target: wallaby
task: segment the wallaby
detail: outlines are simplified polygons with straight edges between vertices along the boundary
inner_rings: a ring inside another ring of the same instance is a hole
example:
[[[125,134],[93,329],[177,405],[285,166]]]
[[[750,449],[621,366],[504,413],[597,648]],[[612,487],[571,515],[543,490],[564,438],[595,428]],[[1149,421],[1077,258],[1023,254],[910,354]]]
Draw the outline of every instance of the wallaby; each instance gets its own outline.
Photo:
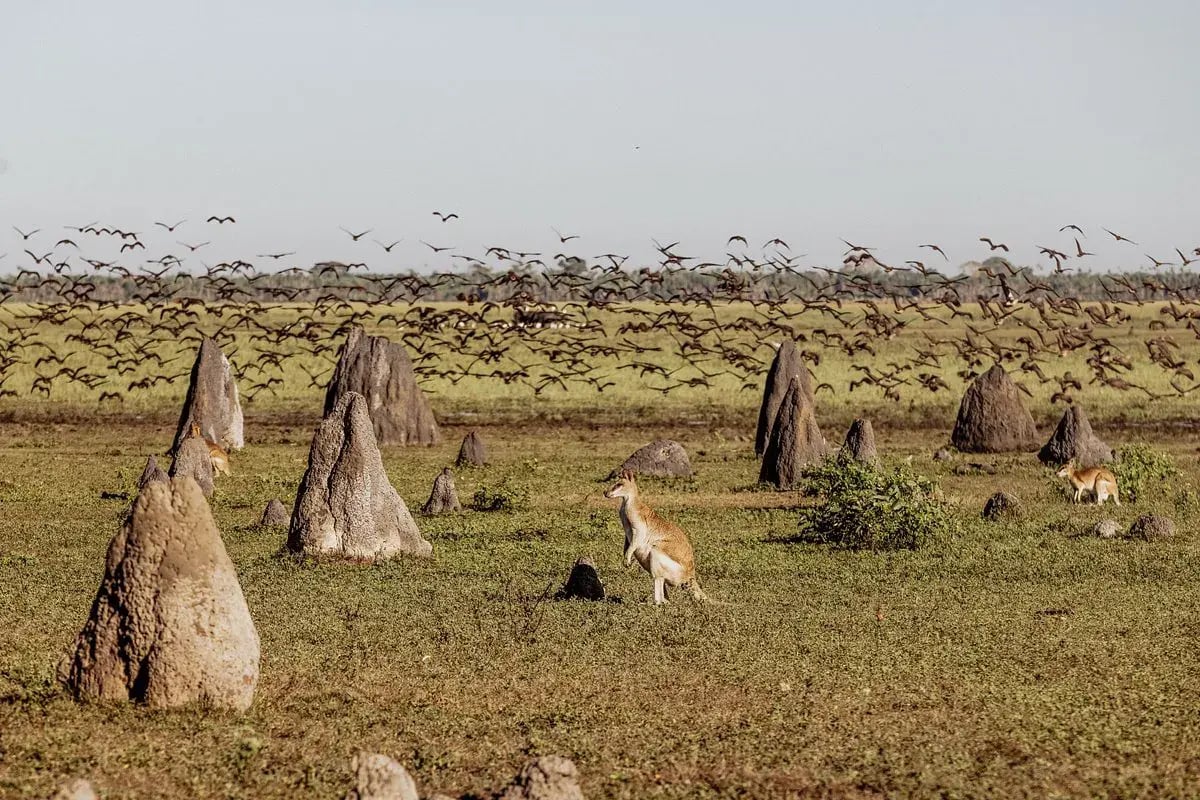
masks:
[[[1110,495],[1117,506],[1121,506],[1116,476],[1112,472],[1104,468],[1096,467],[1080,470],[1075,468],[1073,460],[1069,462],[1056,473],[1057,477],[1067,477],[1075,490],[1073,501],[1077,503],[1081,501],[1084,491],[1094,492],[1096,504],[1102,504]]]
[[[199,424],[192,421],[190,428],[189,437],[201,438],[208,447],[212,466],[215,473],[227,475],[231,474],[228,454],[218,443],[210,440],[202,434]]]
[[[606,498],[622,500],[619,515],[625,534],[624,562],[627,569],[635,559],[652,576],[654,604],[658,605],[666,602],[666,586],[687,588],[698,602],[711,602],[700,586],[696,575],[694,553],[686,533],[676,525],[664,519],[640,499],[639,490],[633,474],[627,470],[620,473],[616,482],[605,493]]]

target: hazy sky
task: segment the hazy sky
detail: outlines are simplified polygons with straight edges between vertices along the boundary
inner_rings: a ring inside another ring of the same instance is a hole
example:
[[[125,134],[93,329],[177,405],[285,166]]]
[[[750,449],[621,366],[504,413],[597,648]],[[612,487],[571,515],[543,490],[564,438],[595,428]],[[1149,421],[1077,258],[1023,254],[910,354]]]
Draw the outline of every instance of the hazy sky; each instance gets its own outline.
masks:
[[[294,249],[303,265],[319,259],[370,260],[374,268],[443,265],[418,239],[477,255],[489,245],[555,252],[552,227],[579,236],[574,253],[646,252],[650,240],[681,241],[680,253],[720,258],[728,235],[742,232],[756,244],[779,235],[820,264],[840,260],[840,237],[877,247],[888,261],[929,255],[915,244],[940,241],[957,261],[986,254],[981,234],[1010,243],[1020,264],[1036,260],[1035,243],[1075,248],[1058,227],[1078,222],[1099,266],[1145,264],[1144,251],[1163,259],[1200,245],[1200,50],[1200,2],[828,2],[660,0],[465,2],[312,1],[69,2],[6,3],[0,41],[4,112],[0,120],[0,270],[29,261],[10,226],[47,228],[41,252],[52,246],[62,226],[96,220],[145,232],[152,256],[174,248],[174,240],[215,243],[197,254],[208,260]],[[235,215],[239,224],[218,229],[201,221],[212,213]],[[1098,228],[1103,225],[1138,240],[1140,247],[1116,244]],[[355,246],[338,227],[376,229]],[[406,240],[387,256],[369,239]],[[168,235],[151,222],[190,220]],[[462,219],[442,225],[433,210],[456,211]]]

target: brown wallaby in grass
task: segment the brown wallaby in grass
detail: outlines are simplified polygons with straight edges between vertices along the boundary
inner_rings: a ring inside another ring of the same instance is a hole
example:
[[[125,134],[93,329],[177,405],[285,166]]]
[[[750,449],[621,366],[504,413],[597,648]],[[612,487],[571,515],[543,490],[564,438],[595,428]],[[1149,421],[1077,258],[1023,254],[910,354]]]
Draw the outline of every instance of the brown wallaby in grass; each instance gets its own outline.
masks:
[[[1069,462],[1056,473],[1057,477],[1067,477],[1075,491],[1073,501],[1077,503],[1081,501],[1084,492],[1089,491],[1094,493],[1096,504],[1102,504],[1110,495],[1117,506],[1121,506],[1116,476],[1106,468],[1096,467],[1081,470],[1075,468],[1073,460]]]
[[[712,602],[699,585],[695,567],[694,551],[686,533],[676,525],[662,518],[641,499],[634,475],[627,470],[620,473],[616,482],[605,493],[606,498],[622,500],[619,515],[625,534],[624,562],[628,568],[635,559],[652,576],[654,604],[666,603],[666,586],[687,588],[698,602]]]
[[[231,474],[228,453],[217,443],[210,440],[202,434],[200,427],[197,422],[192,422],[190,428],[189,437],[201,438],[208,447],[212,466],[215,473],[227,475]]]

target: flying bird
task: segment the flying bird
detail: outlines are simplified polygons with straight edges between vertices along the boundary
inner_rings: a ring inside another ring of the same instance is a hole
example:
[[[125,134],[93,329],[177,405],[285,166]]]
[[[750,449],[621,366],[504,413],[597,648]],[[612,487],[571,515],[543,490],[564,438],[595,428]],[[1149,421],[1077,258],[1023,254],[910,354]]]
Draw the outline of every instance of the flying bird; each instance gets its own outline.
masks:
[[[236,223],[235,217],[230,216],[214,216],[207,218],[206,222],[222,224],[227,223]]]
[[[1079,226],[1072,224],[1068,224],[1059,229],[1059,232],[1063,232],[1069,229],[1075,231],[1085,238],[1086,236]]]
[[[438,253],[454,249],[453,247],[439,247],[428,243],[422,240],[418,240],[423,244],[430,248],[433,252]]]
[[[356,234],[349,230],[343,227],[340,227],[341,230],[351,237],[352,240],[356,242],[360,240],[364,236],[371,232],[372,229],[365,230],[360,233]]]
[[[919,247],[933,250],[942,255],[944,259],[948,262],[949,261],[948,257],[939,245],[933,244],[920,244]]]
[[[994,251],[998,249],[1007,252],[1009,251],[1009,247],[1002,243],[997,244],[987,237],[980,237],[979,241],[984,242],[989,245],[990,249]]]
[[[181,220],[173,224],[169,224],[157,221],[153,224],[162,227],[169,232],[174,232],[176,228],[183,224],[187,220]]]
[[[33,236],[40,232],[41,229],[36,229],[31,231],[27,233],[21,230],[15,226],[13,226],[13,230],[17,232],[21,236],[23,240],[27,241]]]
[[[188,248],[192,253],[203,247],[211,243],[207,241],[199,244],[193,245],[180,241],[176,243]]]
[[[403,239],[395,241],[389,244],[386,244],[376,239],[373,239],[374,242],[380,246],[385,252],[390,253],[393,248],[403,241]]]
[[[565,236],[555,228],[551,228],[559,238],[560,242],[564,244],[569,241],[580,238],[579,235],[573,235]]]
[[[460,217],[455,213],[445,213],[438,211],[433,211],[432,214],[438,217],[444,223],[452,219],[457,219]]]
[[[1123,241],[1127,242],[1131,244],[1137,245],[1137,243],[1130,239],[1114,232],[1106,228],[1102,227],[1102,231],[1103,230],[1113,236],[1116,241]]]

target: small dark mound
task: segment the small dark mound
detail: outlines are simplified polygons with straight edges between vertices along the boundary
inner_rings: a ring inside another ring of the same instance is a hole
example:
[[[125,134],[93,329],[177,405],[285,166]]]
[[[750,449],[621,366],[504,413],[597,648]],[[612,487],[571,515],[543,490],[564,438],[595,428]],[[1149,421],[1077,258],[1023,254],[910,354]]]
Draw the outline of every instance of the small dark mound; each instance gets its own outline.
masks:
[[[462,512],[462,507],[457,492],[453,476],[449,467],[445,467],[439,475],[435,478],[429,499],[422,507],[422,513],[430,515],[452,512]]]
[[[963,464],[959,464],[955,465],[952,471],[955,475],[994,475],[998,472],[994,465],[974,462]]]
[[[1077,466],[1087,468],[1111,462],[1113,458],[1113,451],[1094,434],[1085,412],[1081,406],[1075,405],[1065,411],[1053,434],[1039,452],[1037,457],[1045,465],[1060,466],[1074,460]]]
[[[259,526],[271,527],[286,526],[290,524],[290,514],[285,506],[277,499],[271,499],[266,506],[260,519]]]
[[[879,460],[873,428],[869,420],[860,418],[854,420],[847,432],[845,439],[839,454],[839,458],[854,460],[866,464],[877,465]]]
[[[480,467],[485,466],[487,462],[486,447],[483,440],[476,431],[471,431],[463,440],[455,463],[455,467]]]
[[[668,478],[693,476],[693,472],[687,452],[679,443],[671,440],[657,440],[634,452],[621,466],[610,473],[606,479],[611,480],[623,471],[627,470],[639,476]]]
[[[992,521],[1010,520],[1018,517],[1020,513],[1020,504],[1016,497],[1008,493],[1001,491],[994,494],[988,499],[981,515],[985,520]]]
[[[954,447],[963,452],[995,453],[1032,451],[1038,448],[1036,425],[1022,401],[1020,391],[1001,365],[997,364],[975,380],[965,393],[961,403],[951,440]]]
[[[147,460],[146,464],[137,484],[137,488],[139,493],[150,483],[157,482],[165,482],[169,480],[168,474],[159,466],[155,457],[152,454]]]
[[[605,591],[593,561],[586,557],[580,557],[572,568],[566,582],[556,595],[556,599],[580,599],[594,601],[602,601],[606,598]]]
[[[1127,538],[1148,541],[1164,540],[1173,538],[1176,530],[1174,522],[1170,517],[1152,514],[1144,514],[1134,521],[1126,535]]]

